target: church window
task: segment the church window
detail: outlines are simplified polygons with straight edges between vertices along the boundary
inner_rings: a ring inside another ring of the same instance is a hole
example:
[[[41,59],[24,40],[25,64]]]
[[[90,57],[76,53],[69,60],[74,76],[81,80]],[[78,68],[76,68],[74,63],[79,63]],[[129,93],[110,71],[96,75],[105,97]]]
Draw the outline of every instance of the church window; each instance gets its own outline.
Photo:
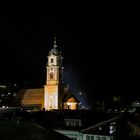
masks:
[[[49,108],[51,109],[53,106],[53,97],[51,95],[49,98]]]
[[[51,59],[51,63],[54,63],[54,59]]]
[[[50,73],[50,79],[53,79],[54,76],[53,73]]]

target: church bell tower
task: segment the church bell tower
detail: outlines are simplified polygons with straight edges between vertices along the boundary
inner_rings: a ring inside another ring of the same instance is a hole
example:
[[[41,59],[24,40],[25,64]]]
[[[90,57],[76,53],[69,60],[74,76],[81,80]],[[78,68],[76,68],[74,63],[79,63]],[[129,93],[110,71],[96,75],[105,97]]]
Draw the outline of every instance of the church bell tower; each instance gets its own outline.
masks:
[[[53,48],[49,51],[48,58],[48,62],[46,66],[46,85],[43,87],[45,88],[44,93],[45,91],[44,96],[44,107],[46,110],[55,109],[61,109],[63,105],[62,102],[61,88],[63,80],[62,77],[63,73],[62,60],[61,53],[59,53],[57,49],[56,38],[54,40]]]

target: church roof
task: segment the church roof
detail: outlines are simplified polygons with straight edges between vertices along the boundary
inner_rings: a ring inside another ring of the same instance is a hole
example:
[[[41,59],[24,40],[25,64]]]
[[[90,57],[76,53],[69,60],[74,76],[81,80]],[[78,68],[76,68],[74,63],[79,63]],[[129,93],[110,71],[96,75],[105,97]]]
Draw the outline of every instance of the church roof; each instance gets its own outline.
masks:
[[[58,50],[54,47],[49,51],[49,55],[53,54],[54,55],[58,55]]]
[[[76,99],[74,97],[70,97],[72,98],[69,98],[67,102],[76,102]]]
[[[65,102],[77,102],[78,103],[79,102],[77,98],[73,95],[70,97],[65,98]]]
[[[18,103],[18,105],[26,106],[29,105],[35,105],[39,104],[37,105],[43,104],[44,100],[44,88],[40,88],[36,89],[20,89],[18,92],[16,96],[16,100],[11,103],[14,104]]]

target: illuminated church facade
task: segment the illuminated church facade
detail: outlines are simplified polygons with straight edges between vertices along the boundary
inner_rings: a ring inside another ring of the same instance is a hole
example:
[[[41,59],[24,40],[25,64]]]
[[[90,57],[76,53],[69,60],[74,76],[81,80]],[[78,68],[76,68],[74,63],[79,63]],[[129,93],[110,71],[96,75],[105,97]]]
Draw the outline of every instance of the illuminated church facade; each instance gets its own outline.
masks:
[[[46,109],[44,110],[61,109],[66,109],[77,110],[79,105],[79,101],[77,99],[73,94],[67,85],[64,84],[63,79],[63,72],[62,59],[61,52],[59,52],[57,48],[56,39],[54,41],[53,47],[49,52],[48,57],[48,61],[46,65],[46,83],[43,88],[33,89],[21,89],[17,95],[18,106],[19,105],[25,107],[38,107]]]

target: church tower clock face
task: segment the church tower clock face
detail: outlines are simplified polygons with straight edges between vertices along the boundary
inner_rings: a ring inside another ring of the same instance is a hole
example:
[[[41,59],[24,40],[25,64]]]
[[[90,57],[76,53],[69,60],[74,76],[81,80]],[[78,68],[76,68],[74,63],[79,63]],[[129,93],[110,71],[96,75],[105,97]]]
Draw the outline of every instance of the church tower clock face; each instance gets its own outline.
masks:
[[[62,81],[62,69],[63,71],[62,64],[62,59],[61,54],[59,54],[57,49],[56,40],[54,40],[54,44],[52,49],[49,51],[48,58],[48,62],[46,68],[47,69],[46,74],[47,77],[46,84],[44,87],[45,87],[44,100],[44,108],[47,110],[54,109],[58,109],[61,103],[59,102],[60,95],[60,88]]]

